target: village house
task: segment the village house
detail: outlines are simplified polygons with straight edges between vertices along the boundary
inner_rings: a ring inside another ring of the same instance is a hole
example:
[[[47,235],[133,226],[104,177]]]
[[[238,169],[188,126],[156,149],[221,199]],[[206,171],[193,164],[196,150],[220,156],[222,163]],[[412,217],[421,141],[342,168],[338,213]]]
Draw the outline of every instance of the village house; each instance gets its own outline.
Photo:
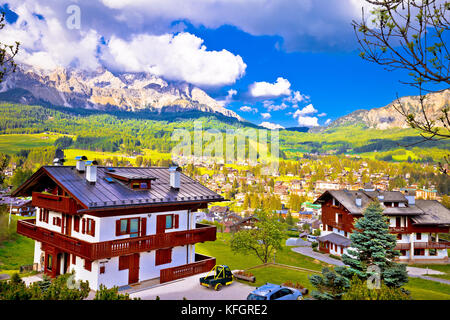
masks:
[[[433,200],[422,200],[416,199],[414,192],[389,191],[385,192],[374,189],[370,184],[366,184],[364,189],[358,191],[340,190],[327,190],[314,202],[322,205],[322,231],[319,239],[319,250],[340,256],[351,246],[350,234],[352,233],[354,219],[362,217],[364,208],[372,201],[379,201],[384,209],[383,213],[389,218],[389,231],[397,236],[397,249],[401,254],[399,261],[412,263],[417,262],[448,262],[447,250],[450,246],[450,242],[439,240],[439,233],[449,233],[450,225],[450,211],[437,201]]]
[[[418,199],[432,200],[436,200],[437,198],[437,190],[433,189],[428,189],[424,188],[422,189],[417,189],[416,191],[416,195]]]
[[[195,252],[195,243],[216,240],[216,226],[196,224],[196,210],[207,208],[209,202],[224,201],[222,197],[183,174],[179,168],[144,168],[122,167],[111,168],[100,166],[79,157],[76,166],[65,166],[59,165],[42,167],[23,184],[13,192],[13,196],[32,196],[32,204],[38,208],[35,220],[19,220],[17,226],[17,233],[35,240],[34,261],[36,269],[52,277],[74,271],[76,280],[87,280],[91,289],[98,290],[101,284],[108,288],[133,284],[146,280],[153,279],[162,283],[209,270],[215,265],[215,258],[200,255]]]

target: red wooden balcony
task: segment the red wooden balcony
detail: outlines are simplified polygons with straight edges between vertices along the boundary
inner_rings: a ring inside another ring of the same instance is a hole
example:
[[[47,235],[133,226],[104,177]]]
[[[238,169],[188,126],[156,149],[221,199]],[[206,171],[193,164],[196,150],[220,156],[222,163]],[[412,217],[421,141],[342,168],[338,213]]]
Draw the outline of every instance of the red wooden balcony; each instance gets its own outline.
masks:
[[[182,278],[210,271],[214,267],[216,263],[216,259],[214,258],[198,254],[195,254],[195,262],[190,264],[164,269],[160,270],[160,283],[171,281]]]
[[[445,249],[450,248],[450,242],[443,241],[441,242],[433,242],[429,241],[431,242],[414,242],[414,248],[419,249]]]
[[[445,249],[450,248],[450,242],[444,242],[446,241],[439,242],[435,242],[432,241],[428,242],[414,242],[414,249]],[[411,243],[397,243],[395,250],[410,250],[411,248]]]
[[[91,261],[101,259],[164,248],[174,247],[179,246],[207,241],[216,241],[216,227],[207,225],[197,224],[195,229],[168,233],[157,234],[136,238],[132,238],[93,243],[90,243],[36,226],[35,219],[32,220],[19,220],[17,226],[17,233],[26,236],[35,240],[49,244],[65,252],[70,253]]]
[[[71,198],[67,197],[37,192],[32,192],[32,206],[43,208],[54,211],[69,214],[77,214],[77,204],[75,200]]]

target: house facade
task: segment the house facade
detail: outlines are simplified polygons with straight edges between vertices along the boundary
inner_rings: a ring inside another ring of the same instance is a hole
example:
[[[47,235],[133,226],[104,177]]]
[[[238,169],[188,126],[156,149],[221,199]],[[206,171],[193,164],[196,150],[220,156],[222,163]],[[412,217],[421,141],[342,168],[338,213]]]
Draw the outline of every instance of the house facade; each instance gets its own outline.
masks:
[[[351,246],[350,235],[353,231],[354,220],[362,217],[364,209],[370,202],[376,200],[380,202],[384,208],[383,214],[389,218],[389,231],[397,236],[397,244],[396,249],[400,251],[399,261],[411,263],[416,262],[448,262],[447,250],[450,246],[450,242],[439,240],[439,234],[449,233],[450,225],[450,211],[437,201],[433,200],[419,200],[415,198],[415,194],[410,192],[404,193],[397,191],[381,191],[374,189],[363,189],[358,191],[340,190],[327,190],[314,202],[322,204],[322,224],[321,237],[318,238],[320,251],[340,256]]]
[[[18,222],[17,233],[35,239],[34,262],[37,268],[52,277],[74,270],[76,280],[88,280],[91,289],[98,290],[101,284],[107,287],[128,285],[151,279],[158,279],[162,283],[195,274],[208,271],[215,265],[215,258],[195,254],[195,243],[216,240],[216,227],[196,223],[196,210],[206,208],[209,202],[223,201],[223,198],[185,175],[175,168],[138,168],[122,167],[110,168],[98,166],[94,163],[88,166],[84,160],[79,160],[76,166],[44,166],[12,194],[16,196],[32,196],[32,204],[37,207],[36,220],[22,220]]]

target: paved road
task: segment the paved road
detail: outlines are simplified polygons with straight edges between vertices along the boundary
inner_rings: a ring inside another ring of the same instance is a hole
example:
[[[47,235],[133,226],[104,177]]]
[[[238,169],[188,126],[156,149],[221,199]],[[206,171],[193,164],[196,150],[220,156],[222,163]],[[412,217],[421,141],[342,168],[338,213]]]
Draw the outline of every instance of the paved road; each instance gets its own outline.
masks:
[[[155,300],[157,295],[162,300],[181,300],[185,298],[189,300],[245,300],[248,294],[256,288],[251,286],[235,281],[229,286],[223,287],[219,292],[202,286],[199,283],[199,278],[206,275],[207,273],[200,274],[186,278],[167,284],[148,289],[138,292],[130,294],[130,298],[138,297],[144,300]]]
[[[445,273],[431,269],[412,267],[407,267],[408,276],[438,282],[450,285],[450,280],[433,277],[427,276],[427,274],[445,274]],[[315,252],[309,247],[296,247],[292,249],[293,251],[310,257],[327,263],[339,266],[345,265],[341,262],[343,261],[331,258],[326,254],[319,253]]]
[[[339,266],[343,266],[344,264],[341,260],[330,258],[328,254],[324,254],[316,252],[310,247],[296,247],[291,249],[293,250],[293,251],[313,258],[322,261],[326,263],[335,265]]]

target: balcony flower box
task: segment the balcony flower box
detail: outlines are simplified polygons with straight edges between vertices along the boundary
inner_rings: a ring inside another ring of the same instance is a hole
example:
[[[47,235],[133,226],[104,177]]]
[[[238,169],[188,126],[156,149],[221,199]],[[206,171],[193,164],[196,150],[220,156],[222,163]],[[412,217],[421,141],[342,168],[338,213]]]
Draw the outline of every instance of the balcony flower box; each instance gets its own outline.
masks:
[[[234,273],[233,274],[236,279],[242,280],[254,283],[256,280],[255,276],[252,274],[248,272],[245,272],[241,270]]]

